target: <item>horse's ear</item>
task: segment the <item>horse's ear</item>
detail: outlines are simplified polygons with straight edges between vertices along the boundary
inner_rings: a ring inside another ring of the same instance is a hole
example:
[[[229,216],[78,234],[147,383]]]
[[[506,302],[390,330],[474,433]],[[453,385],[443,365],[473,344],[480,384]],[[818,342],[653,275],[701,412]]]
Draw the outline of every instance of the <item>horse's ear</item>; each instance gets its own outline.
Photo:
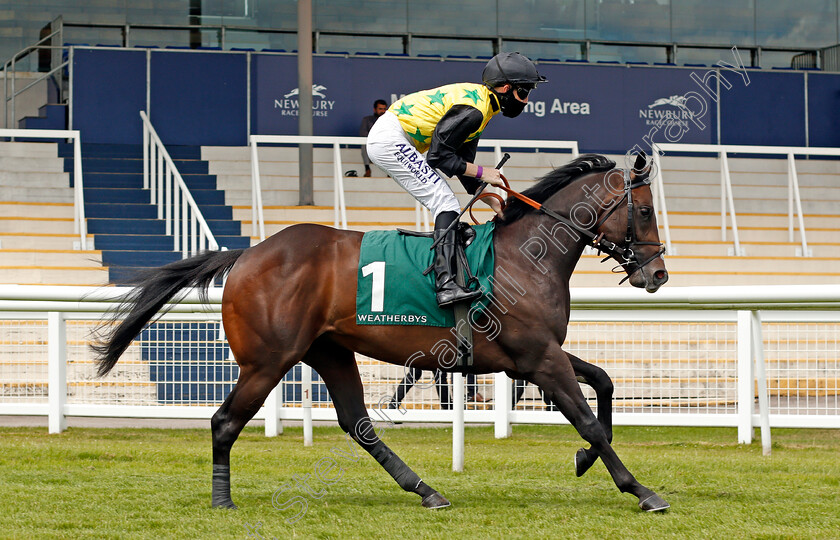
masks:
[[[650,172],[650,164],[647,160],[646,153],[641,149],[637,155],[637,156],[630,174],[632,181],[640,180],[642,181],[647,178]]]

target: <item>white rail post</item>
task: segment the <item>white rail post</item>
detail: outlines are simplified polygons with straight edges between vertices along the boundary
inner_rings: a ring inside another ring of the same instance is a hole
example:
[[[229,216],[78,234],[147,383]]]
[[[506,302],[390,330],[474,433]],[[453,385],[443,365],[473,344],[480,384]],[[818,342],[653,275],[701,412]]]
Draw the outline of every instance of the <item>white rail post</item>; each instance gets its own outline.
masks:
[[[158,192],[156,201],[158,210],[157,215],[157,219],[162,219],[164,190],[163,186],[164,182],[164,161],[162,143],[158,140],[161,146],[157,153],[157,181],[158,185],[157,188]]]
[[[415,230],[420,231],[421,229],[421,215],[422,209],[419,201],[415,200]]]
[[[152,139],[151,133],[150,132],[149,161],[149,179],[150,199],[150,204],[156,204],[156,188],[157,184],[156,173],[156,158],[155,154],[157,149]]]
[[[504,372],[499,372],[494,374],[494,406],[495,416],[494,431],[496,439],[506,438],[511,435],[511,427],[509,415],[512,401],[511,388],[511,381]]]
[[[802,206],[798,181],[798,176],[796,171],[794,155],[791,151],[788,155],[789,176],[791,184],[790,190],[792,191],[798,217],[798,224],[800,235],[802,253],[802,257],[810,257],[809,250],[807,245]],[[792,215],[790,228],[791,236],[790,241],[793,242],[792,225]]]
[[[173,250],[176,252],[180,250],[179,243],[180,245],[180,225],[181,221],[180,210],[180,190],[175,188],[173,195],[172,211],[173,215]]]
[[[345,198],[342,170],[342,163],[340,153],[340,145],[334,142],[333,147],[334,173],[334,191],[335,217],[335,228],[348,229]]]
[[[252,135],[250,139],[251,163],[251,198],[252,206],[251,210],[252,224],[252,237],[258,237],[257,203],[257,196],[259,188],[259,161],[257,147],[257,143]]]
[[[766,369],[764,355],[763,336],[760,313],[757,311],[751,311],[751,327],[752,347],[754,356],[755,376],[756,374],[759,409],[759,423],[761,432],[761,436],[763,455],[771,455],[771,435],[769,419],[769,399],[767,387]]]
[[[656,208],[662,218],[662,227],[665,237],[666,254],[676,255],[677,254],[672,245],[669,220],[666,203],[664,189],[664,177],[660,157],[659,148],[654,145],[652,149],[653,159],[653,165],[655,169],[655,175],[652,184],[652,188],[655,192],[654,197]]]
[[[730,173],[728,165],[728,161],[725,149],[721,150],[722,168],[724,176],[726,197],[728,205],[733,235],[734,251],[734,256],[743,256],[745,253],[740,246],[739,234],[736,215],[734,205],[734,201]],[[724,230],[724,236],[723,240],[725,241],[725,219],[723,220]]]
[[[49,405],[48,430],[51,434],[60,433],[66,429],[66,418],[64,414],[67,394],[66,367],[66,327],[63,313],[57,312],[48,312],[48,401]]]
[[[791,154],[788,154],[788,224],[789,242],[794,243],[794,214],[793,191],[793,182],[791,164]]]
[[[303,362],[302,367],[301,396],[303,417],[303,432],[304,446],[308,447],[313,445],[313,431],[312,408],[312,367]]]
[[[265,437],[272,437],[277,436],[283,433],[283,424],[280,415],[280,409],[282,405],[282,380],[270,393],[266,399],[264,406],[265,408]]]
[[[455,472],[463,472],[464,466],[464,404],[465,399],[464,378],[463,374],[459,372],[455,372],[452,379],[453,385],[453,397],[452,401],[453,407],[453,457],[452,470]]]
[[[84,187],[80,133],[76,132],[74,139],[74,184],[76,204],[75,216],[78,228],[76,231],[80,236],[80,246],[81,250],[87,250],[87,229],[84,204]]]
[[[149,138],[149,129],[144,120],[143,125],[143,189],[149,189],[149,147],[150,143]],[[142,113],[140,118],[143,118]]]
[[[726,201],[725,197],[726,189],[725,156],[726,156],[725,152],[722,148],[719,153],[720,165],[720,170],[721,196],[720,200],[721,206],[721,241],[726,243],[726,230],[727,226],[726,215]]]
[[[737,313],[737,387],[738,443],[743,444],[751,444],[753,436],[752,419],[755,399],[754,386],[752,345],[753,341],[753,334],[751,326],[752,316],[750,311],[740,310]]]
[[[166,172],[166,179],[165,184],[166,186],[164,202],[165,208],[164,212],[165,216],[165,234],[169,236],[172,232],[172,212],[173,190],[173,174],[171,169],[167,165]],[[176,186],[175,189],[176,191],[180,188]]]

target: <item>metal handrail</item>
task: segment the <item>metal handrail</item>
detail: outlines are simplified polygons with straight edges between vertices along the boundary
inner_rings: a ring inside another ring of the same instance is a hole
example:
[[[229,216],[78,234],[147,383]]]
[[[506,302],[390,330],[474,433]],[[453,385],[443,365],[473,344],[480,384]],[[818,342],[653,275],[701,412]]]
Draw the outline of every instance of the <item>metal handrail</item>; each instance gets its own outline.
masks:
[[[251,150],[252,196],[252,236],[258,236],[260,241],[265,240],[266,236],[261,190],[261,182],[257,147],[259,143],[282,144],[301,144],[328,145],[333,147],[334,205],[334,227],[348,229],[340,149],[340,145],[362,146],[367,142],[365,137],[296,136],[288,135],[251,135],[248,142]],[[569,150],[575,159],[579,154],[577,141],[552,141],[489,139],[478,142],[478,147],[490,147],[494,149],[496,162],[501,161],[501,148],[546,149],[561,149]],[[421,218],[425,223],[425,228],[429,228],[428,216],[424,216],[417,204],[415,210],[416,227],[419,231],[421,227]]]
[[[13,138],[18,137],[52,139],[72,139],[74,144],[74,233],[80,235],[79,249],[87,251],[87,230],[84,205],[84,198],[80,132],[76,130],[47,130],[25,129],[0,129],[0,137],[8,137]]]
[[[182,177],[151,123],[144,110],[139,112],[143,123],[143,187],[150,190],[150,202],[157,205],[157,218],[165,220],[166,234],[174,237],[174,251],[181,251],[183,258],[187,258],[207,249],[218,250],[219,245]]]
[[[722,239],[726,242],[726,215],[728,210],[732,223],[734,250],[734,255],[744,255],[744,250],[740,247],[727,154],[780,155],[786,157],[788,169],[788,220],[789,242],[794,242],[794,214],[797,218],[796,223],[800,233],[801,253],[796,254],[808,258],[811,254],[807,243],[800,191],[794,155],[840,157],[840,148],[779,146],[762,146],[662,143],[658,143],[654,146],[663,153],[667,151],[685,153],[709,153],[719,155],[721,162],[721,227]],[[662,170],[659,166],[658,174],[662,183]],[[659,152],[654,152],[657,160]]]

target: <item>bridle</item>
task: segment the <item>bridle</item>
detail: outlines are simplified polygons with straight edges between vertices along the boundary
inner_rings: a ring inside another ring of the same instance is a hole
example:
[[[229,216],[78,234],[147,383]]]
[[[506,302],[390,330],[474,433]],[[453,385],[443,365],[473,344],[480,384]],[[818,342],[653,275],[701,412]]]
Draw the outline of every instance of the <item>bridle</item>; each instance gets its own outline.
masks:
[[[635,165],[632,171],[624,170],[624,195],[615,202],[590,230],[579,225],[539,203],[510,188],[507,178],[501,175],[504,186],[498,186],[503,191],[556,220],[568,226],[589,239],[588,245],[607,255],[601,262],[605,261],[612,257],[621,262],[612,271],[618,273],[624,271],[628,273],[618,284],[623,284],[636,271],[644,267],[665,253],[665,246],[660,242],[644,242],[638,241],[635,229],[633,190],[650,184],[649,171],[641,171]],[[607,239],[603,233],[595,233],[626,200],[627,204],[627,228],[625,233],[624,242],[621,246]],[[635,248],[648,245],[659,246],[659,250],[654,254],[640,263],[636,254]],[[493,197],[499,200],[504,208],[504,200],[496,193],[484,193],[477,198]],[[472,213],[472,208],[470,208],[470,215],[474,222],[478,223]]]

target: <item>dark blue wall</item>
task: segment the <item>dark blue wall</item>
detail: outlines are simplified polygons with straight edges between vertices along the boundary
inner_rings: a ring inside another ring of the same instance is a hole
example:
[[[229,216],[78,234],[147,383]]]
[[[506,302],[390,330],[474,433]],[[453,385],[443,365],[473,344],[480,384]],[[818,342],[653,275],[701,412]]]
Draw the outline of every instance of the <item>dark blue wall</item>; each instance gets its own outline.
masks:
[[[532,103],[517,119],[495,118],[485,131],[484,138],[578,140],[582,150],[622,153],[637,145],[646,149],[653,142],[718,143],[717,116],[720,107],[720,141],[727,144],[805,145],[805,75],[801,72],[736,71],[701,69],[612,65],[543,64],[538,68],[550,81],[531,94]],[[246,53],[185,52],[158,50],[150,52],[150,117],[166,144],[242,145],[247,143],[247,68]],[[390,101],[404,94],[453,82],[478,80],[485,61],[447,61],[400,58],[367,58],[320,56],[314,58],[315,107],[314,130],[317,135],[357,136],[361,117],[370,113],[374,99]],[[74,64],[74,127],[82,130],[86,142],[140,142],[138,111],[145,108],[146,51],[109,51],[77,49]],[[295,56],[253,53],[251,64],[251,134],[297,134],[297,60]],[[808,74],[809,142],[811,146],[840,146],[840,74]],[[715,76],[723,76],[718,96]],[[704,91],[700,82],[705,79],[710,92]]]
[[[80,130],[83,141],[116,143],[121,144],[142,142],[142,122],[138,112],[146,108],[146,51],[124,51],[77,49],[74,51],[73,74],[73,128]]]

